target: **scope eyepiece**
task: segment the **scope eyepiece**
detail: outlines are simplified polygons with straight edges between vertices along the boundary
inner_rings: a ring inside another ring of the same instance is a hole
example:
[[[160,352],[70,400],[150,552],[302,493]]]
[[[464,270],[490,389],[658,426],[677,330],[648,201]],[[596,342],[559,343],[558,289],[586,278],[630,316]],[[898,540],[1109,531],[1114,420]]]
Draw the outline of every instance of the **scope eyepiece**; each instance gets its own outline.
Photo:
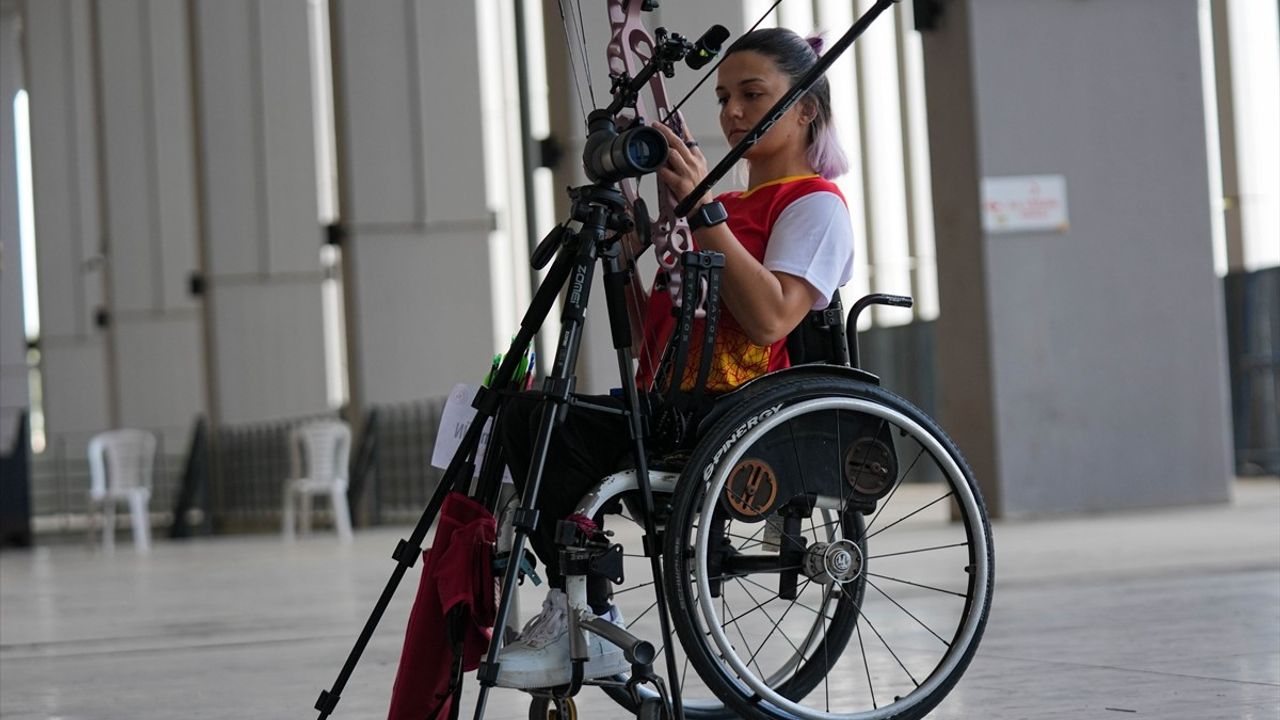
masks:
[[[664,164],[669,150],[666,139],[657,129],[640,124],[619,133],[613,117],[606,111],[597,110],[591,113],[588,120],[588,136],[584,145],[583,162],[586,173],[594,183],[611,184],[627,178],[637,177],[654,172]]]

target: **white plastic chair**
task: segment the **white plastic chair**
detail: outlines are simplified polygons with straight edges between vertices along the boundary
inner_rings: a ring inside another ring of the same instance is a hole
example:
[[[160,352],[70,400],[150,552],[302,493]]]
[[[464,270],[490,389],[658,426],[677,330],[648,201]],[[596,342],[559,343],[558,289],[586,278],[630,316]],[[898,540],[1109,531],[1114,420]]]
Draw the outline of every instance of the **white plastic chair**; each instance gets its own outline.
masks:
[[[292,431],[289,438],[291,474],[285,482],[283,493],[283,533],[286,539],[294,539],[296,505],[301,504],[300,523],[303,534],[309,532],[311,523],[311,499],[313,495],[326,494],[330,496],[336,530],[343,543],[352,541],[351,521],[347,499],[348,477],[351,437],[349,426],[343,421],[320,421],[300,426]]]
[[[129,503],[135,549],[140,553],[148,553],[150,546],[150,526],[149,509],[156,444],[156,436],[143,430],[122,429],[98,434],[91,438],[88,448],[91,481],[90,507],[101,506],[104,550],[114,550],[115,508],[120,501]]]

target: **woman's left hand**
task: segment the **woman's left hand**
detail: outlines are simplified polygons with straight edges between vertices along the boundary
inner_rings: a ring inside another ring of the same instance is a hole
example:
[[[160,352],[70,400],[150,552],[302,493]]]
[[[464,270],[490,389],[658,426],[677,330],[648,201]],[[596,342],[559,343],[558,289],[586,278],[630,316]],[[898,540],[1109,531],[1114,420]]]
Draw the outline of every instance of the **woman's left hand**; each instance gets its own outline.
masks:
[[[653,125],[666,137],[670,149],[666,163],[657,172],[660,181],[666,184],[679,199],[686,197],[707,175],[706,161],[696,141],[686,130],[686,137],[682,139],[669,127],[656,121]],[[708,192],[692,207],[695,209],[712,200],[712,195]]]

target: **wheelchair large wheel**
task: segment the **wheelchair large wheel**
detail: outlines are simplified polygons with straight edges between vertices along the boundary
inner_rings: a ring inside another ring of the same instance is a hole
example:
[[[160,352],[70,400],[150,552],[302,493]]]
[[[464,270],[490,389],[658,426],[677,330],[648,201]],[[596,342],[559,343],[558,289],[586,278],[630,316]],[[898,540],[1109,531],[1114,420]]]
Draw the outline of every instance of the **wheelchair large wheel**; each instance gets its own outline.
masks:
[[[678,482],[665,535],[666,575],[674,625],[684,651],[704,683],[736,716],[750,718],[847,718],[851,720],[908,720],[923,717],[951,690],[975,654],[991,602],[993,559],[990,526],[980,494],[960,453],[933,421],[901,398],[865,382],[833,372],[825,375],[781,375],[764,381],[703,436]]]
[[[649,561],[639,550],[643,527],[639,510],[640,502],[632,470],[608,478],[583,500],[577,512],[592,517],[607,514],[606,526],[630,548],[624,556],[626,582],[613,590],[615,602],[634,608],[641,608],[626,618],[626,628],[641,637],[653,640],[658,648],[658,657],[654,663],[655,670],[669,682],[679,686],[684,714],[689,720],[736,720],[741,714],[724,704],[691,667],[691,661],[682,647],[675,647],[680,676],[667,679],[667,669],[656,609],[656,603]],[[645,704],[657,701],[657,693],[647,685],[638,686],[640,705],[624,687],[629,675],[621,674],[602,686],[603,691],[629,712],[637,715],[644,711]],[[661,532],[669,513],[671,496],[678,478],[674,474],[654,472],[650,479],[654,494],[658,525]],[[832,542],[841,535],[834,511],[824,510],[825,539]],[[845,623],[842,630],[829,632],[824,625],[815,622],[808,628],[814,642],[824,633],[846,636],[853,628],[852,622]],[[856,534],[863,521],[861,514],[852,513],[844,519]],[[858,594],[849,597],[859,597],[863,584],[859,583],[853,586]],[[773,680],[779,683],[785,676]],[[852,615],[842,614],[852,620]]]

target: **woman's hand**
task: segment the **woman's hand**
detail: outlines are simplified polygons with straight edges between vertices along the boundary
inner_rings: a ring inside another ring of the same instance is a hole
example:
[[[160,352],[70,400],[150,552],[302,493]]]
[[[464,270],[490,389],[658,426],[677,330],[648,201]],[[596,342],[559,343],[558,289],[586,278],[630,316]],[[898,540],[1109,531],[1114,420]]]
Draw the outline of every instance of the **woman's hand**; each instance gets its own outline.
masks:
[[[666,138],[670,149],[666,163],[657,171],[659,179],[669,187],[679,200],[691,193],[707,175],[706,161],[696,141],[686,132],[686,137],[682,139],[670,128],[664,124],[655,122],[652,126],[659,130]],[[691,211],[712,200],[712,195],[708,191],[693,207]]]

